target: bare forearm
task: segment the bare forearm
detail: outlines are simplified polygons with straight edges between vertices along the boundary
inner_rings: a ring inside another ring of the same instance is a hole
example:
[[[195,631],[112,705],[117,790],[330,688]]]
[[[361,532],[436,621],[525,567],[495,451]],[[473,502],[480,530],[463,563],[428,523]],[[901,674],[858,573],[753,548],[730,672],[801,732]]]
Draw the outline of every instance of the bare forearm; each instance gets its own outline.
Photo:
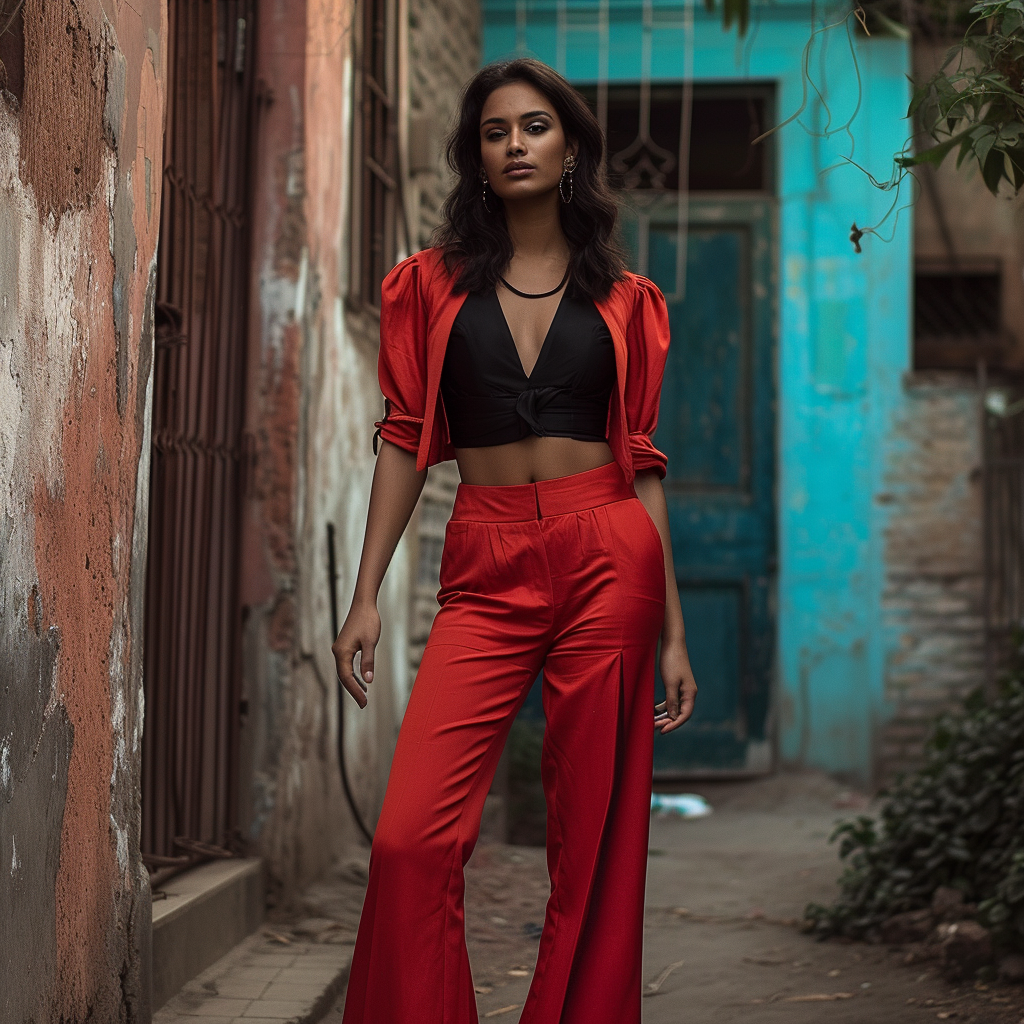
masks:
[[[651,470],[636,474],[634,486],[638,497],[645,507],[656,526],[662,541],[666,578],[666,596],[665,617],[662,632],[662,640],[664,644],[676,643],[685,645],[685,632],[678,588],[676,584],[667,506],[663,486],[657,474]]]
[[[416,456],[386,441],[382,441],[373,476],[363,547],[358,571],[353,604],[368,601],[375,604],[382,581],[400,539],[408,523],[426,479],[426,471],[416,470]]]

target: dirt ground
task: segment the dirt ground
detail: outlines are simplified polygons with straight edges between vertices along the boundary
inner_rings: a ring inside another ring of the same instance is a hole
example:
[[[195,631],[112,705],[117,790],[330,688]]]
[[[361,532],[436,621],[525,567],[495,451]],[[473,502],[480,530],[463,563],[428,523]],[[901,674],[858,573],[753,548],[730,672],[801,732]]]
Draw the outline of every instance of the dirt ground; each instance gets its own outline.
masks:
[[[751,783],[690,784],[687,789],[705,796],[715,811],[700,820],[656,816],[652,819],[644,951],[644,1024],[729,1024],[748,1021],[784,1024],[866,1024],[950,1020],[957,1024],[1024,1024],[1024,987],[995,984],[950,986],[939,977],[934,965],[901,949],[835,941],[819,942],[798,930],[806,903],[830,901],[840,869],[836,849],[827,842],[835,821],[864,809],[863,799],[818,775],[782,775]],[[548,888],[543,848],[480,844],[467,869],[467,933],[481,1019],[516,1024],[530,983]],[[329,899],[308,911],[340,919],[331,941],[350,941],[359,889],[347,883],[341,899],[334,881],[321,891],[336,894],[333,914]],[[339,1022],[344,998],[324,1019]]]

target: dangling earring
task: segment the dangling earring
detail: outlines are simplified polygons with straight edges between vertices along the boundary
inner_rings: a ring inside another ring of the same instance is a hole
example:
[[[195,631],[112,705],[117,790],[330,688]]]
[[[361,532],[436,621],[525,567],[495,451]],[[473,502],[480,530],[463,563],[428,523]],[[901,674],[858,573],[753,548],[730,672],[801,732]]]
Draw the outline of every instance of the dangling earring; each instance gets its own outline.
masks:
[[[489,183],[485,173],[481,170],[482,183],[483,181],[482,199],[485,210],[490,214],[492,211],[487,202],[487,187]]]
[[[573,193],[573,170],[575,166],[575,161],[571,154],[565,157],[563,168],[563,173],[560,179],[559,186],[559,191],[562,201],[567,204],[572,201]],[[568,175],[568,199],[566,196],[564,188],[566,179]]]

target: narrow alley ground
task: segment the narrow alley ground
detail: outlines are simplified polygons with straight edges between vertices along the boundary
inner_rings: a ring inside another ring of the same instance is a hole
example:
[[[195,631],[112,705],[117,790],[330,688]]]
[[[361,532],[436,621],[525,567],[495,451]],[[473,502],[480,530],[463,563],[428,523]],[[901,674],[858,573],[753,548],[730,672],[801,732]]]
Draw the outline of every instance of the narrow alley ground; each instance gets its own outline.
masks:
[[[951,987],[928,961],[907,963],[907,951],[857,943],[819,942],[799,931],[798,923],[808,901],[829,902],[839,870],[836,848],[827,842],[835,821],[859,810],[834,782],[816,775],[783,775],[752,783],[691,785],[715,807],[712,816],[690,820],[655,816],[652,823],[644,955],[644,1024],[725,1024],[760,1021],[782,1024],[880,1024],[950,1020],[957,1024],[1019,1024],[1024,1016],[1024,987],[999,985]],[[481,1020],[516,1024],[529,986],[548,886],[542,848],[480,844],[467,870],[467,927]],[[344,931],[353,927],[353,894],[334,903],[346,907]],[[324,1019],[338,1024],[343,1006],[343,996]],[[326,903],[308,910],[330,915]]]

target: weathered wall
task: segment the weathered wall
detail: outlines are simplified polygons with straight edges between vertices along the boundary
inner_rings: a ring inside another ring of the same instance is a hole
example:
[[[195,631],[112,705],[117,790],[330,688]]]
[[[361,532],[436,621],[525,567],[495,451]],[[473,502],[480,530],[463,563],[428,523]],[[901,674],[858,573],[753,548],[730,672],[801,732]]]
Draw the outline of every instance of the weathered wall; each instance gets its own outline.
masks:
[[[924,166],[919,173],[930,178],[935,187],[922,189],[915,207],[914,254],[918,265],[960,266],[963,270],[1000,268],[1002,272],[1002,326],[1013,339],[1011,363],[1024,369],[1024,208],[1024,193],[1013,199],[993,196],[985,186],[981,176],[969,161],[958,169],[955,160],[950,157],[936,171]],[[914,72],[919,81],[927,78],[944,62],[947,46],[921,46],[914,49]]]
[[[259,6],[259,77],[263,81],[256,174],[252,338],[247,396],[247,428],[255,439],[256,471],[245,524],[244,584],[246,684],[250,710],[243,741],[253,792],[246,815],[249,837],[266,858],[280,899],[287,900],[359,836],[342,794],[336,757],[338,712],[327,578],[327,522],[335,525],[339,613],[343,619],[353,592],[373,471],[372,425],[382,412],[376,373],[379,321],[345,304],[351,151],[352,6],[343,0],[285,8],[269,1]],[[383,798],[393,748],[419,652],[414,638],[410,658],[410,612],[429,623],[437,587],[434,551],[420,567],[417,519],[397,551],[378,600],[383,625],[368,708],[362,711],[347,697],[344,707],[347,762],[362,813],[372,827]],[[446,119],[461,84],[477,66],[473,44],[476,0],[417,2],[401,36],[399,80],[409,84],[400,106]],[[416,246],[426,244],[436,199],[440,173],[436,148],[404,184]],[[443,516],[454,489],[453,469],[434,470],[424,505],[435,503]],[[430,596],[414,603],[412,589]]]
[[[478,0],[409,0],[408,32],[409,102],[409,193],[415,246],[429,246],[431,232],[439,223],[441,205],[452,179],[442,156],[444,136],[457,113],[460,90],[480,65],[480,13]],[[445,526],[451,514],[459,475],[454,462],[432,467],[409,532],[414,541],[409,660],[409,672],[416,673],[433,619],[438,609],[436,597]]]
[[[253,278],[246,425],[255,440],[256,466],[245,522],[242,601],[245,609],[245,683],[250,710],[243,737],[251,786],[248,806],[242,809],[250,838],[267,860],[270,882],[285,898],[323,869],[344,842],[346,822],[333,750],[334,678],[329,665],[330,629],[325,623],[326,574],[323,537],[316,529],[317,511],[325,497],[317,472],[347,468],[343,444],[349,410],[342,408],[323,447],[317,446],[318,398],[333,384],[336,400],[345,389],[337,385],[334,293],[337,287],[338,197],[342,182],[341,105],[349,4],[283,5],[269,1],[259,5],[257,36],[261,96],[254,211]],[[351,390],[366,382],[366,369],[348,353]],[[327,47],[315,21],[319,15],[337,34]],[[333,173],[330,190],[324,177]]]
[[[875,497],[890,508],[885,538],[886,583],[883,600],[887,626],[899,639],[886,664],[885,695],[894,710],[882,733],[879,754],[882,778],[919,763],[925,739],[937,714],[981,683],[984,666],[982,606],[982,562],[980,414],[978,392],[952,373],[916,374],[908,380],[906,409],[896,428],[885,489]]]
[[[877,501],[886,508],[884,618],[896,641],[885,665],[885,695],[891,714],[879,735],[879,773],[884,779],[919,762],[924,741],[936,716],[983,682],[984,662],[980,400],[977,382],[971,373],[928,371],[908,374],[904,380],[906,405],[889,442],[889,464]],[[950,160],[937,170],[921,169],[928,177],[915,208],[914,255],[919,267],[1002,268],[1004,328],[1015,338],[1015,361],[1024,364],[1024,229],[1024,196],[1012,201],[991,196],[979,174]],[[931,74],[943,59],[945,48],[916,47],[913,58],[918,79]]]
[[[24,9],[25,76],[22,107],[0,100],[0,479],[0,854],[0,944],[5,982],[0,988],[0,1020],[15,1022],[146,1020],[149,1012],[144,969],[149,938],[149,889],[139,853],[139,785],[142,712],[142,609],[146,547],[153,269],[159,213],[166,16],[159,0],[119,8],[91,0],[28,0]]]

